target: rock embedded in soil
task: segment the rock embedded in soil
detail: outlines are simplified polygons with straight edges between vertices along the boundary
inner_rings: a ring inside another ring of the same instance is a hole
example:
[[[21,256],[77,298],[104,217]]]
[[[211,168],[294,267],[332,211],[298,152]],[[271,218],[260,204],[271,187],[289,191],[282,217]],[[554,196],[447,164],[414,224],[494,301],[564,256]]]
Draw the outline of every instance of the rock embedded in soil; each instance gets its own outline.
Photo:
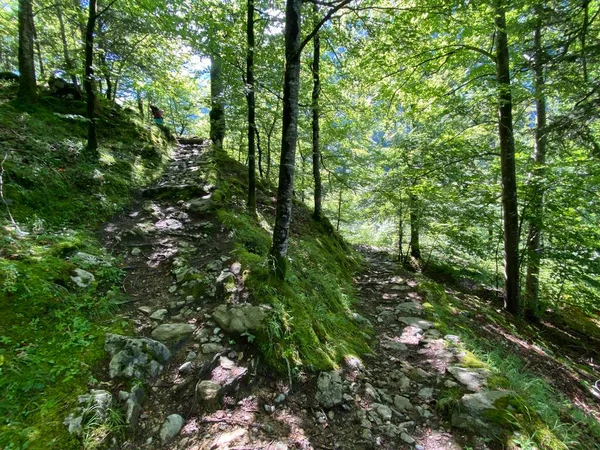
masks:
[[[94,274],[79,268],[74,269],[75,275],[71,276],[71,280],[80,288],[86,288],[90,286],[95,280]]]
[[[433,396],[433,388],[427,387],[423,387],[425,388],[420,389],[418,393],[418,395],[421,399],[426,400],[430,400]]]
[[[106,422],[109,416],[109,412],[112,405],[112,394],[105,390],[91,390],[88,394],[80,395],[78,398],[79,407],[67,417],[63,423],[68,426],[69,433],[79,435],[82,433],[83,420],[85,415],[87,419],[96,422],[99,426]],[[94,415],[91,417],[87,417],[91,413]]]
[[[408,398],[402,396],[396,395],[394,398],[393,402],[395,407],[396,408],[401,411],[409,410],[413,409],[413,405],[412,404]]]
[[[197,392],[198,398],[202,400],[206,404],[214,404],[218,401],[221,391],[221,385],[212,381],[208,380],[202,380],[197,386]]]
[[[202,353],[205,354],[210,354],[219,353],[225,351],[225,346],[224,348],[221,344],[213,343],[206,343],[202,345]]]
[[[138,308],[139,311],[143,313],[148,315],[152,313],[153,309],[151,306],[142,306]]]
[[[315,398],[320,405],[325,408],[330,408],[343,403],[343,389],[342,380],[340,374],[334,371],[330,372],[320,372],[317,382],[317,391]]]
[[[414,438],[406,433],[404,432],[405,433],[401,433],[401,439],[408,444],[414,444],[415,442]]]
[[[500,418],[504,417],[508,402],[514,395],[513,391],[491,390],[470,394],[464,395],[461,400],[461,408],[454,411],[451,418],[452,425],[457,428],[469,430],[479,435],[491,437],[499,434],[504,431],[506,425]]]
[[[233,333],[241,334],[258,330],[267,316],[265,307],[245,304],[243,305],[236,305],[229,308],[225,305],[221,305],[216,308],[213,313],[213,318],[220,328],[228,332]]]
[[[456,366],[447,367],[447,371],[461,384],[471,391],[476,392],[480,391],[487,386],[487,380],[491,373],[485,369],[469,369]]]
[[[166,309],[158,309],[150,315],[150,319],[161,321],[165,318],[168,313],[168,310]]]
[[[419,315],[423,312],[422,311],[423,308],[421,304],[414,302],[405,302],[407,303],[402,303],[397,306],[396,309],[396,313],[403,314],[408,314]]]
[[[372,406],[376,412],[381,418],[383,421],[387,421],[391,420],[392,416],[392,409],[389,407],[385,405],[376,403],[374,403],[370,406]]]
[[[138,423],[141,412],[141,405],[145,397],[144,390],[140,387],[135,387],[129,397],[126,401],[125,422],[130,428],[132,430],[136,428]]]
[[[179,433],[183,427],[185,422],[182,416],[178,414],[172,414],[167,417],[161,428],[159,435],[162,443],[167,443],[174,439]]]
[[[108,333],[105,339],[105,349],[111,357],[109,365],[109,376],[112,378],[119,377],[143,379],[150,377],[156,377],[162,371],[163,367],[171,358],[171,354],[167,347],[160,342],[146,338],[134,338]]]
[[[195,329],[193,325],[185,323],[168,323],[166,324],[162,324],[160,325],[152,331],[151,336],[155,340],[163,342],[168,342],[172,341],[177,340],[185,336],[191,335]]]
[[[401,316],[397,318],[399,322],[406,324],[406,325],[415,327],[423,330],[427,330],[433,327],[433,323],[425,320],[418,317],[406,316]]]

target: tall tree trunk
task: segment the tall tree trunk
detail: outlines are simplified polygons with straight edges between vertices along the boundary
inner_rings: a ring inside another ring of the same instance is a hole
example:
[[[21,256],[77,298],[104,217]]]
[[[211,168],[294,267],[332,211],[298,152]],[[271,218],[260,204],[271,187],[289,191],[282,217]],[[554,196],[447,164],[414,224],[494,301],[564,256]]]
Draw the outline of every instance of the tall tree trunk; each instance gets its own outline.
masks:
[[[255,96],[254,73],[254,48],[255,44],[254,29],[254,0],[247,0],[247,44],[246,67],[246,87],[248,130],[247,129],[248,145],[248,175],[249,179],[247,205],[249,211],[252,215],[256,213],[256,167],[255,138],[256,134],[255,111]]]
[[[584,82],[588,82],[587,54],[586,41],[586,37],[589,26],[589,6],[590,0],[583,0],[583,4],[584,14],[583,24],[581,34],[581,48],[582,66],[582,70]]]
[[[277,116],[275,115],[272,123],[268,131],[267,136],[267,152],[266,175],[266,179],[268,180],[270,179],[271,165],[271,153],[272,155],[271,148],[272,136],[274,131],[277,120]]]
[[[282,121],[282,139],[277,200],[276,213],[273,235],[273,241],[270,253],[273,259],[275,275],[284,280],[286,274],[287,264],[286,257],[287,253],[292,210],[292,202],[297,134],[298,101],[300,72],[300,58],[301,10],[302,0],[287,0],[286,7],[285,40],[285,56],[286,60],[284,80],[283,112]]]
[[[144,107],[142,96],[140,91],[136,91],[137,100],[138,110],[142,119],[144,119],[145,118]]]
[[[403,209],[401,205],[398,212],[398,261],[402,261],[404,256],[403,246],[404,234],[404,230]]]
[[[496,0],[495,9],[496,41],[496,63],[499,107],[499,136],[501,156],[502,198],[504,217],[505,283],[505,309],[513,314],[519,314],[519,222],[517,204],[517,197],[515,153],[513,130],[511,86],[509,68],[510,64],[505,14],[506,5],[505,0]]]
[[[68,73],[72,82],[78,91],[79,87],[77,77],[74,70],[74,65],[72,60],[70,56],[66,34],[66,29],[64,23],[64,18],[62,8],[58,2],[55,6],[58,20],[59,22],[59,27],[62,45],[63,47],[63,58],[64,56],[66,70]]]
[[[86,28],[85,55],[85,88],[87,100],[88,133],[87,154],[88,158],[93,159],[98,159],[98,148],[95,113],[96,111],[96,96],[94,88],[94,75],[93,62],[94,40],[94,33],[97,15],[97,0],[89,0],[89,10]]]
[[[339,231],[339,229],[341,218],[342,203],[343,197],[343,187],[341,184],[340,187],[338,199],[337,219],[336,227],[336,231]]]
[[[43,61],[43,57],[42,55],[40,43],[38,37],[37,30],[35,27],[35,21],[33,25],[34,41],[35,47],[38,61],[39,71],[40,76],[43,81],[45,78],[45,71]]]
[[[17,97],[19,101],[28,102],[30,103],[35,101],[37,96],[36,89],[36,79],[34,59],[34,24],[31,0],[19,0],[18,22],[19,34],[18,60],[20,77]]]
[[[417,260],[420,260],[421,256],[420,243],[420,219],[419,200],[416,195],[410,194],[409,198],[410,220],[410,252],[411,256]]]
[[[312,164],[314,183],[314,215],[315,219],[320,219],[322,215],[322,184],[320,170],[320,162],[321,160],[320,147],[319,99],[320,95],[320,38],[319,33],[316,33],[313,39],[313,52],[312,71],[313,79],[312,102]],[[315,20],[318,20],[319,9],[317,4],[313,4],[313,9]]]
[[[116,76],[114,80],[114,83],[112,89],[112,102],[115,103],[116,103],[116,98],[117,92],[119,85],[120,80],[120,76]]]
[[[210,123],[210,137],[213,143],[216,152],[221,152],[225,135],[225,124],[224,101],[223,97],[224,93],[224,89],[222,71],[222,59],[220,55],[216,54],[211,56],[211,69],[210,73],[211,81],[211,100]]]
[[[527,247],[528,257],[528,262],[525,291],[525,316],[532,319],[538,317],[539,277],[542,252],[541,238],[543,227],[544,192],[543,179],[545,171],[546,151],[546,105],[544,71],[544,55],[542,46],[541,25],[541,18],[538,16],[534,39],[535,52],[534,59],[535,81],[536,126],[535,135],[534,165],[531,175],[531,193],[529,238]]]

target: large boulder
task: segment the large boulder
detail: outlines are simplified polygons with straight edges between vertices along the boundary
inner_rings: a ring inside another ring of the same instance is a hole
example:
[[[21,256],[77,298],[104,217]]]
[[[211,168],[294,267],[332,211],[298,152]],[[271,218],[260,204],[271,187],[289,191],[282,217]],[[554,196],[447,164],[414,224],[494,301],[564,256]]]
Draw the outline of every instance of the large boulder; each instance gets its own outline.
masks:
[[[317,392],[315,398],[323,408],[331,408],[342,403],[343,401],[343,389],[342,380],[340,374],[334,371],[330,372],[320,372],[317,382]]]
[[[470,394],[464,395],[461,400],[461,407],[456,409],[452,415],[451,420],[452,425],[457,428],[469,430],[481,436],[497,436],[506,431],[509,424],[507,420],[507,409],[509,409],[510,400],[514,397],[514,392],[510,391],[496,390],[491,390]]]
[[[78,86],[54,75],[52,75],[48,81],[48,85],[51,95],[61,98],[71,98],[77,100],[81,100],[82,96],[81,92],[78,87]]]
[[[110,333],[106,335],[105,344],[105,349],[111,357],[109,365],[109,376],[112,378],[119,377],[143,379],[151,377],[155,377],[161,373],[165,364],[170,360],[171,354],[168,348],[163,344],[154,340],[146,338],[133,338]]]
[[[216,308],[213,313],[213,318],[221,328],[227,332],[241,334],[257,330],[260,328],[267,315],[267,309],[263,306],[257,306],[246,304],[232,306],[228,308],[227,305],[221,305]]]

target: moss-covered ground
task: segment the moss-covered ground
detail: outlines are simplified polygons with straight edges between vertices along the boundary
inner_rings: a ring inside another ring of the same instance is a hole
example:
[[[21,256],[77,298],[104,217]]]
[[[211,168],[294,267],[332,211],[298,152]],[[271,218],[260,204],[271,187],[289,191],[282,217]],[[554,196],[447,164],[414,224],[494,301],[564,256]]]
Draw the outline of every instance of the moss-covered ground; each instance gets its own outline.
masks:
[[[161,131],[143,122],[132,112],[106,104],[101,105],[98,127],[101,160],[94,162],[84,161],[86,126],[83,103],[44,97],[35,105],[25,107],[12,102],[15,86],[0,84],[0,130],[3,200],[0,207],[0,449],[81,449],[81,442],[70,436],[62,422],[77,400],[77,395],[85,393],[90,382],[95,384],[99,363],[104,360],[103,335],[107,332],[123,332],[129,327],[129,323],[109,320],[122,300],[119,294],[122,274],[117,262],[101,248],[95,235],[97,226],[128,202],[134,189],[160,175],[169,146]],[[71,278],[76,268],[91,272],[95,279],[87,288],[78,287]]]
[[[235,251],[245,270],[245,284],[255,302],[271,305],[273,313],[265,329],[256,336],[248,337],[256,340],[268,364],[279,373],[290,373],[302,370],[325,370],[336,367],[346,356],[359,355],[368,351],[369,330],[355,322],[353,318],[353,304],[356,300],[352,277],[361,264],[361,258],[334,230],[327,220],[313,220],[309,209],[303,203],[295,202],[288,255],[288,273],[284,282],[273,275],[268,255],[270,247],[275,204],[272,187],[259,183],[257,196],[259,205],[257,217],[248,213],[245,207],[245,196],[247,181],[247,168],[229,158],[219,161],[219,185],[214,197],[219,208],[216,215],[229,230],[236,244]]]

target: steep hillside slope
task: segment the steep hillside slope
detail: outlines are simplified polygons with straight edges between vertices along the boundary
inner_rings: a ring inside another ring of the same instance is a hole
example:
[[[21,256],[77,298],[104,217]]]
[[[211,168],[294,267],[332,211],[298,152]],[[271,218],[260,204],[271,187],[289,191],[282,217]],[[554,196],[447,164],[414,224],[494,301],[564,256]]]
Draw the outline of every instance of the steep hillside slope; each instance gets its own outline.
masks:
[[[170,146],[161,131],[141,121],[131,112],[107,105],[102,105],[99,126],[101,160],[97,163],[83,162],[80,156],[85,144],[86,126],[83,103],[43,96],[37,106],[25,109],[11,102],[16,86],[0,86],[0,132],[2,171],[2,189],[0,242],[0,446],[5,449],[22,448],[77,448],[62,423],[67,406],[77,399],[72,394],[84,392],[89,383],[96,383],[97,365],[104,357],[104,333],[130,327],[127,323],[106,323],[123,299],[119,289],[124,274],[117,261],[100,246],[95,235],[95,227],[129,201],[134,189],[160,175]]]

